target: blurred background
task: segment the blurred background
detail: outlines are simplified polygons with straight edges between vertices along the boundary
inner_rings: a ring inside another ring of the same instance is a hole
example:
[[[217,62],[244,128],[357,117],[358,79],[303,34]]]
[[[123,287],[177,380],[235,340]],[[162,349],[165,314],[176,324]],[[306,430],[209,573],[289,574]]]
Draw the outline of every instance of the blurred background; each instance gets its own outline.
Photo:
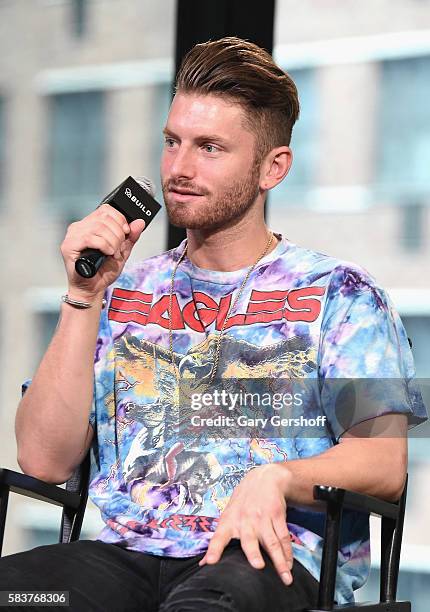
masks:
[[[226,3],[200,0],[198,20],[186,18],[193,1],[159,0],[0,0],[0,280],[4,290],[0,295],[0,466],[17,469],[14,418],[22,381],[33,374],[55,328],[65,277],[59,247],[69,223],[90,213],[105,194],[130,174],[150,176],[157,185],[160,199],[159,162],[163,140],[161,132],[168,110],[182,36],[190,38],[190,27],[202,29],[192,35],[198,40],[218,37],[212,27]],[[289,176],[270,195],[267,211],[269,226],[298,244],[361,264],[387,289],[399,312],[412,342],[418,377],[430,379],[430,0],[278,0],[275,4],[259,2],[260,19],[249,1],[246,17],[256,30],[268,18],[272,25],[268,37],[276,61],[291,74],[298,87],[302,111],[291,140],[295,160]],[[427,434],[416,432],[410,440],[410,482],[398,596],[413,601],[415,612],[427,612],[430,593],[430,531],[427,520],[430,498],[430,463]],[[56,540],[61,511],[36,501],[11,495],[4,555]],[[163,251],[177,239],[162,211],[134,250],[134,258],[144,258]],[[379,548],[377,527],[372,521],[372,572],[368,584],[358,592],[358,599],[378,598],[376,575]],[[97,510],[89,505],[81,538],[95,536],[102,525]],[[227,33],[243,35],[239,26]]]

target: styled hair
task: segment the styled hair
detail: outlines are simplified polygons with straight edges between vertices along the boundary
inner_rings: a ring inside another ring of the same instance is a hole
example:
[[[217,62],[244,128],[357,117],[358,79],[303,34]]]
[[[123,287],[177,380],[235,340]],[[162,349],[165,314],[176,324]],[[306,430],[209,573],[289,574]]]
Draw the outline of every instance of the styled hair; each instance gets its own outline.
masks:
[[[197,44],[185,56],[177,75],[175,88],[176,92],[220,95],[231,99],[243,107],[245,127],[256,135],[256,154],[260,160],[274,147],[290,144],[292,129],[299,115],[299,104],[297,88],[289,75],[277,66],[268,52],[251,42],[235,37],[225,37],[218,40]]]

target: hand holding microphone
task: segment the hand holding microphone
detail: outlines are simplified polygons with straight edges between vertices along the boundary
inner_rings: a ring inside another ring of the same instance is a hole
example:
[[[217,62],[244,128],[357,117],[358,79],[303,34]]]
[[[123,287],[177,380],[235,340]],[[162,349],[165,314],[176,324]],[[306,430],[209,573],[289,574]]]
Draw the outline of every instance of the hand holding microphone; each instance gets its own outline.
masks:
[[[69,293],[76,299],[91,299],[99,294],[103,294],[105,290],[120,274],[134,246],[141,234],[161,207],[152,196],[154,189],[151,182],[144,178],[135,180],[130,176],[103,199],[103,203],[96,210],[80,221],[70,225],[61,247],[62,256],[64,260],[69,281]]]
[[[135,180],[130,176],[114,190],[103,199],[103,203],[109,204],[124,214],[128,223],[137,219],[144,219],[146,227],[161,207],[152,196],[154,195],[154,186],[147,178],[142,178]],[[85,278],[93,278],[102,264],[106,254],[96,249],[86,249],[76,261],[75,268],[78,273]]]

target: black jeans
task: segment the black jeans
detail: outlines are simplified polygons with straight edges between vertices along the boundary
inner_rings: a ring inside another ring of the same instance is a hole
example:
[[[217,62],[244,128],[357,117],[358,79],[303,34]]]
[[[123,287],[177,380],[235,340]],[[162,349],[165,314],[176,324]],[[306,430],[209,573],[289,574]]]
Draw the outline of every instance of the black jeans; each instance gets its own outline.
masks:
[[[175,558],[155,556],[125,549],[117,545],[89,540],[82,540],[67,544],[54,544],[35,548],[27,552],[9,555],[0,559],[0,590],[65,590],[70,592],[70,607],[10,607],[10,610],[44,609],[71,610],[78,612],[156,612],[195,612],[234,612],[295,612],[316,606],[318,583],[298,561],[293,561],[293,583],[287,587],[281,580],[264,550],[263,555],[267,565],[262,569],[255,569],[250,565],[241,548],[239,540],[232,540],[217,564],[199,567],[198,563],[203,554],[188,558]]]

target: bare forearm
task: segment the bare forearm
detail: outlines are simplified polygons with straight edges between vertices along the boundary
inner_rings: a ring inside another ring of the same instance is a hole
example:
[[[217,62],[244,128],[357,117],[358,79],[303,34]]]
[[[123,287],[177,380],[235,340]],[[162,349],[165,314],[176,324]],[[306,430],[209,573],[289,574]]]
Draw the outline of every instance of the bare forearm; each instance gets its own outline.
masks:
[[[18,408],[16,420],[16,433],[18,448],[18,461],[24,472],[52,482],[64,482],[81,460],[91,441],[93,433],[88,421],[93,396],[94,358],[102,301],[105,290],[119,277],[145,225],[143,219],[137,219],[129,224],[125,216],[110,205],[103,204],[80,221],[71,224],[61,245],[61,251],[67,275],[70,299],[92,303],[92,308],[78,309],[63,303],[60,323],[34,378]],[[76,271],[76,260],[86,248],[97,249],[107,256],[100,269],[91,278],[82,278]]]
[[[62,305],[60,321],[55,334],[26,393],[18,406],[16,418],[16,434],[18,449],[18,462],[25,472],[46,480],[57,481],[65,480],[82,458],[89,435],[88,422],[93,393],[93,368],[95,348],[100,315],[102,295],[94,299],[94,305],[87,309],[78,309],[66,304]]]
[[[399,498],[403,486],[406,469],[406,440],[386,438],[382,440],[362,439],[356,439],[341,443],[318,456],[291,461],[280,464],[280,468],[283,472],[281,485],[288,502],[292,505],[305,506],[311,506],[315,504],[313,497],[313,487],[317,484],[335,486],[393,501]]]

